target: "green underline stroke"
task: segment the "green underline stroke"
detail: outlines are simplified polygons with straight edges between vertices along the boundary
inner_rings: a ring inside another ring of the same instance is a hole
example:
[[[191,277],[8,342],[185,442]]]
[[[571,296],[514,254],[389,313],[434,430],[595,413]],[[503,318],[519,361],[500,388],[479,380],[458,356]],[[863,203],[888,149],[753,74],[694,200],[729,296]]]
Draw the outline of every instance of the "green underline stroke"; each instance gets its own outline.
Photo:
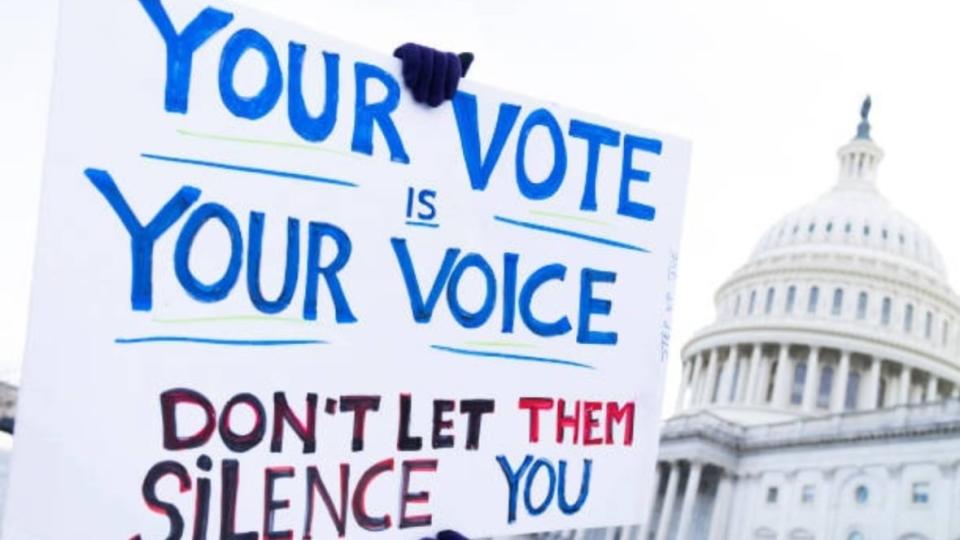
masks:
[[[357,157],[352,154],[318,146],[309,144],[270,140],[238,137],[234,136],[197,132],[181,129],[176,129],[177,133],[184,136],[226,142],[232,142],[244,144],[251,144],[265,146],[306,150],[320,152],[324,152],[351,157]]]
[[[579,216],[554,212],[538,210],[530,210],[531,214],[542,216],[581,222],[597,224],[605,226],[610,226],[610,223],[601,220]]]
[[[498,348],[520,348],[535,349],[539,347],[535,345],[527,343],[508,341],[468,341],[463,344],[468,346]]]
[[[189,324],[210,323],[233,322],[265,322],[288,323],[294,323],[305,324],[311,322],[299,318],[287,317],[281,317],[261,315],[236,315],[234,316],[219,316],[203,317],[181,318],[154,318],[153,322],[161,324]]]

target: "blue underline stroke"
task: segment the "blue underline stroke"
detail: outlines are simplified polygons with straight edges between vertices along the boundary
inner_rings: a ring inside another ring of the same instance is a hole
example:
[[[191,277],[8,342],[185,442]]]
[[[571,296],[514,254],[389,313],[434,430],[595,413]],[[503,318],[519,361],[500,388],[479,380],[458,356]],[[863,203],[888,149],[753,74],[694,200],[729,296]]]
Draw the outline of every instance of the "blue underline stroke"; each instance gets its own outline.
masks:
[[[142,153],[141,157],[148,159],[190,165],[265,175],[288,179],[335,185],[343,187],[359,187],[356,183],[344,180],[316,176],[307,174],[239,165],[209,161],[146,153]]]
[[[284,346],[313,345],[323,345],[329,342],[322,340],[306,339],[227,339],[184,336],[144,336],[131,338],[116,338],[114,343],[124,345],[155,343],[189,343],[213,345],[259,347]]]
[[[531,222],[516,220],[500,216],[494,216],[494,220],[512,225],[539,231],[565,236],[609,246],[628,250],[646,253],[651,253],[648,249],[634,245],[621,242],[597,236],[589,235],[575,231],[553,227]]]
[[[406,221],[406,225],[413,226],[433,228],[438,228],[440,224],[434,223],[409,220]]]
[[[430,347],[440,351],[463,355],[503,359],[520,361],[556,364],[593,370],[595,368],[588,364],[567,360],[554,358],[523,355],[485,351],[457,348],[434,344]]]

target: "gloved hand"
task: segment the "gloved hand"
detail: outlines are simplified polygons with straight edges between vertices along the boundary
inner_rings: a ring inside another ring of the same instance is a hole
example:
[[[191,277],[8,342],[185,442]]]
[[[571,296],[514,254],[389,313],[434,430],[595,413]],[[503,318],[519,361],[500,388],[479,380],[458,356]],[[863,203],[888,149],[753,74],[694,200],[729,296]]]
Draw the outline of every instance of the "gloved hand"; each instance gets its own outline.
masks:
[[[415,101],[435,107],[452,98],[455,93],[461,77],[465,76],[474,58],[471,53],[461,53],[457,55],[412,43],[407,43],[397,48],[393,55],[402,61],[402,71],[405,84],[413,94]]]
[[[457,532],[450,530],[445,530],[439,532],[435,540],[468,540],[467,538]],[[425,538],[421,540],[433,540],[435,539],[429,538]]]

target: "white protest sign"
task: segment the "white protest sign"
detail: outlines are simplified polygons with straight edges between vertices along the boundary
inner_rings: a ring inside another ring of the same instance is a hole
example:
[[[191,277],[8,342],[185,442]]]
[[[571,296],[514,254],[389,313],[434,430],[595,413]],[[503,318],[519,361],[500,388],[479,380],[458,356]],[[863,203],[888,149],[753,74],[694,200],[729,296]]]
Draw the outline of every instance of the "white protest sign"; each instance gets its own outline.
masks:
[[[4,535],[11,540],[174,538],[237,540],[329,538],[419,538],[444,527],[478,535],[637,523],[650,491],[688,154],[685,141],[466,82],[453,101],[433,110],[416,104],[402,84],[399,62],[224,2],[99,0],[63,3],[21,409]]]

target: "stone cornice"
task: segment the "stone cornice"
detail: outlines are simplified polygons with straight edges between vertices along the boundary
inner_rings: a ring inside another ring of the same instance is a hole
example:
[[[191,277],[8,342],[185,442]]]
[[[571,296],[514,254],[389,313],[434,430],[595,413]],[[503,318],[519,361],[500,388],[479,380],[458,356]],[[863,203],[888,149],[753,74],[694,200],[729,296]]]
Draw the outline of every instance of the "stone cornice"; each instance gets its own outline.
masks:
[[[668,420],[661,430],[661,444],[693,440],[702,440],[716,444],[740,455],[787,448],[820,447],[868,442],[905,440],[914,441],[920,438],[955,437],[960,435],[960,400],[952,399],[937,403],[899,407],[877,411],[844,413],[813,419],[795,420],[781,423],[747,427],[726,421],[708,412],[677,416]]]
[[[913,346],[901,336],[894,334],[888,337],[878,332],[868,332],[858,328],[848,330],[834,321],[818,323],[816,319],[808,321],[789,319],[769,319],[763,324],[764,319],[747,319],[715,323],[697,332],[684,346],[681,351],[681,357],[685,358],[699,349],[698,342],[712,338],[730,337],[734,338],[745,333],[744,339],[731,339],[730,342],[747,344],[757,342],[770,342],[757,337],[764,332],[776,332],[804,334],[809,332],[810,336],[799,338],[790,344],[803,345],[819,345],[817,338],[826,336],[839,339],[850,340],[852,352],[859,352],[855,346],[857,342],[881,346],[908,355],[918,356],[952,370],[958,370],[958,360],[943,354],[938,354]],[[888,360],[901,360],[895,355],[890,355]],[[731,344],[725,342],[723,346]]]

